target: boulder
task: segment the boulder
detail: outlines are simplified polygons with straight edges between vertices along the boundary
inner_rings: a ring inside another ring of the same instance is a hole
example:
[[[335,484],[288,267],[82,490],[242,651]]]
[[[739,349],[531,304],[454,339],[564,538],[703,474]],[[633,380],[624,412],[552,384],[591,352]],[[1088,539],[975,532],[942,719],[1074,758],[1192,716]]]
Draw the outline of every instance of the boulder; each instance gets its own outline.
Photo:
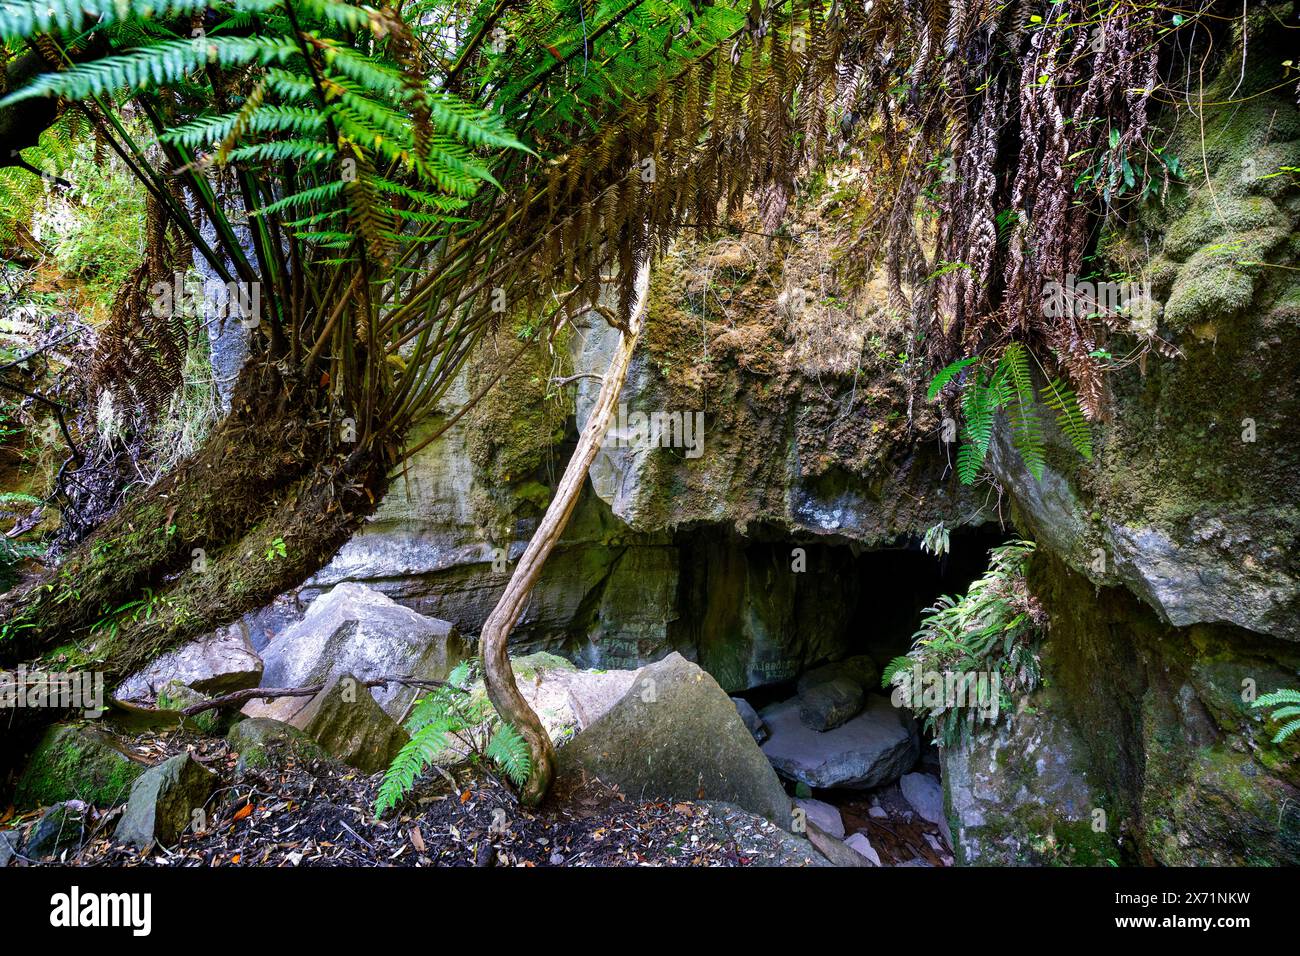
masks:
[[[743,698],[733,697],[732,700],[743,722],[757,743],[762,743],[769,735],[767,727],[753,706]]]
[[[592,724],[616,705],[633,685],[639,671],[633,670],[609,670],[605,671],[575,671],[564,675],[563,680],[567,689],[569,703],[579,729],[584,729]]]
[[[149,769],[136,780],[114,835],[117,841],[148,851],[156,842],[165,846],[173,845],[191,824],[193,811],[204,806],[214,788],[217,776],[185,752]]]
[[[843,820],[838,808],[819,800],[805,798],[795,799],[796,807],[803,810],[807,821],[813,823],[824,832],[837,839],[843,839],[845,832]]]
[[[146,765],[131,754],[112,736],[84,724],[58,724],[49,729],[33,753],[17,785],[13,803],[20,809],[47,806],[75,798],[99,807],[110,807],[125,799],[134,780],[146,770]]]
[[[351,674],[363,680],[392,675],[441,680],[468,654],[463,639],[451,624],[419,614],[358,583],[343,583],[314,601],[301,620],[285,629],[265,648],[262,687],[299,687],[322,684],[339,675]],[[287,697],[269,701],[252,701],[243,708],[244,715],[288,721],[307,705],[306,699]],[[374,690],[374,699],[394,719],[400,721],[418,693],[415,687],[394,684]]]
[[[63,848],[80,844],[85,833],[87,804],[79,800],[70,800],[55,804],[47,809],[30,833],[23,853],[31,859],[40,859],[54,855]]]
[[[126,679],[114,692],[114,696],[122,700],[140,700],[153,699],[165,684],[175,681],[206,694],[216,695],[259,686],[263,672],[263,662],[250,642],[242,622],[237,622],[195,640],[157,658],[146,667]]]
[[[799,715],[804,724],[814,730],[824,732],[842,725],[860,712],[865,700],[865,695],[859,683],[846,677],[835,677],[811,686],[799,696]]]
[[[156,707],[160,710],[180,711],[186,708],[210,700],[209,696],[175,679],[164,684],[157,692]],[[203,733],[211,734],[215,732],[222,718],[218,710],[211,709],[199,713],[191,717],[181,717],[182,721]]]
[[[947,828],[942,787],[937,778],[926,773],[907,773],[900,778],[900,787],[904,797],[922,818],[943,828]]]
[[[231,750],[239,754],[235,776],[242,776],[246,771],[277,767],[289,761],[307,761],[327,759],[327,755],[323,748],[304,732],[284,722],[268,718],[247,718],[234,725],[226,737]]]
[[[881,695],[869,695],[866,708],[857,716],[832,730],[819,732],[808,727],[800,718],[798,700],[789,700],[765,709],[762,714],[772,736],[762,746],[763,752],[780,775],[814,788],[843,787],[867,789],[893,782],[914,765],[919,751],[919,736],[912,718]]]
[[[377,703],[370,690],[349,673],[334,678],[293,718],[292,725],[302,730],[320,744],[327,753],[344,763],[369,774],[386,769],[410,737]]]
[[[860,832],[853,834],[844,841],[845,845],[852,849],[867,860],[872,866],[881,867],[882,863],[877,852],[872,846],[867,836]]]
[[[839,678],[847,678],[857,683],[865,694],[880,689],[880,670],[869,655],[856,655],[837,662],[822,665],[812,669],[801,675],[797,683],[797,692],[802,695],[818,684]]]
[[[559,751],[560,773],[575,776],[586,772],[614,785],[633,798],[702,799],[734,803],[788,830],[791,825],[791,803],[728,696],[713,678],[696,665],[675,653],[640,670],[632,687],[617,704]]]

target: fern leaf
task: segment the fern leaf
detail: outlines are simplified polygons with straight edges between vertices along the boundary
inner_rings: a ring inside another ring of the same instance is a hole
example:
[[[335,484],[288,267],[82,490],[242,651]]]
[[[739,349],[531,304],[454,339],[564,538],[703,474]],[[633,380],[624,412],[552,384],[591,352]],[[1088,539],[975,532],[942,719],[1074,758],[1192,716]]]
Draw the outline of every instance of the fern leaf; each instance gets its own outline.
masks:
[[[944,387],[951,381],[965,368],[979,361],[979,356],[971,356],[954,362],[943,369],[932,379],[927,391],[927,398],[933,400]]]
[[[1078,453],[1086,460],[1091,460],[1093,452],[1091,430],[1074,393],[1058,378],[1048,383],[1044,389],[1045,395],[1044,404],[1054,412],[1058,426]]]
[[[516,786],[522,786],[527,780],[531,771],[531,760],[526,740],[508,723],[502,722],[492,736],[486,749],[486,753]]]

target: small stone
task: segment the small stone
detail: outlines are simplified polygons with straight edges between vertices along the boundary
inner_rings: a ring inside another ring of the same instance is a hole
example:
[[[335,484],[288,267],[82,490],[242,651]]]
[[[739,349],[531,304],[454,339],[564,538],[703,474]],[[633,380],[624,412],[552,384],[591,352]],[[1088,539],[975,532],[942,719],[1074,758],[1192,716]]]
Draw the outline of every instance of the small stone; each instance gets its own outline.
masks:
[[[858,832],[848,837],[843,843],[870,861],[873,865],[878,867],[882,865],[881,861],[877,852],[873,847],[865,834]]]
[[[821,829],[837,839],[843,839],[845,832],[843,819],[838,809],[832,805],[815,799],[795,799],[796,806],[803,809],[808,820],[814,823]]]
[[[8,866],[18,853],[20,842],[19,833],[15,830],[0,831],[0,869]]]
[[[25,855],[34,859],[38,859],[54,855],[62,848],[79,844],[85,829],[86,804],[78,800],[69,800],[54,805],[46,810],[28,837]]]
[[[205,804],[215,785],[216,775],[186,752],[163,762],[145,772],[133,785],[131,795],[114,835],[119,842],[131,844],[142,850],[148,850],[157,842],[165,846],[174,845],[193,820],[192,812]]]

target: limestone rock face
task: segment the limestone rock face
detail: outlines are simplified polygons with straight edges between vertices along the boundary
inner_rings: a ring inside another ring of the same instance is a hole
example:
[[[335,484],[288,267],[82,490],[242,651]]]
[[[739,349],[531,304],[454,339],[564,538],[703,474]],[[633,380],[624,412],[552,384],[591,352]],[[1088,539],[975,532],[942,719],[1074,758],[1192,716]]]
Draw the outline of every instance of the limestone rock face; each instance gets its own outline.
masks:
[[[89,726],[74,724],[59,724],[49,729],[33,753],[18,783],[14,801],[18,808],[39,807],[74,799],[103,808],[114,806],[126,798],[135,779],[146,770],[146,765],[137,759],[110,735]]]
[[[146,850],[156,843],[172,845],[191,824],[193,810],[202,807],[212,792],[217,776],[186,752],[171,758],[145,772],[135,781],[126,807],[115,831],[115,840]]]
[[[344,763],[368,774],[387,769],[392,760],[409,739],[408,734],[376,702],[370,690],[349,673],[334,678],[293,718],[292,725],[302,730],[320,744],[327,753]]]
[[[788,830],[791,824],[791,805],[776,776],[725,693],[707,673],[675,653],[642,669],[629,692],[612,708],[558,751],[562,774],[592,774],[634,798],[703,799],[731,802]]]
[[[152,699],[165,684],[176,681],[203,693],[218,694],[259,686],[263,670],[263,662],[250,642],[241,621],[213,632],[159,657],[120,685],[113,695],[123,700]]]
[[[815,788],[840,787],[867,789],[894,782],[914,765],[919,753],[919,736],[914,722],[906,712],[895,707],[883,695],[871,695],[864,710],[854,718],[831,730],[820,732],[808,727],[800,717],[800,706],[797,699],[766,707],[761,713],[772,735],[762,746],[762,751],[780,775]]]
[[[363,680],[392,675],[442,680],[468,651],[454,626],[419,614],[366,587],[344,583],[312,603],[303,619],[287,628],[268,645],[263,655],[265,666],[261,686],[282,688],[314,685],[348,672]],[[308,702],[303,698],[281,698],[270,701],[251,701],[244,708],[245,715],[290,721]],[[375,699],[392,718],[399,720],[418,693],[414,687],[393,684],[375,690]]]

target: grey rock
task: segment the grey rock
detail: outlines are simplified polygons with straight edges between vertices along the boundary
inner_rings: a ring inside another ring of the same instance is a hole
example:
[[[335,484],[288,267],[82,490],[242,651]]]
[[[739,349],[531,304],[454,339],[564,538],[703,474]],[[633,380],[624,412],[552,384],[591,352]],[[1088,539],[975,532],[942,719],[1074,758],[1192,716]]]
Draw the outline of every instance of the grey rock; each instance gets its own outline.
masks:
[[[63,848],[80,844],[85,833],[87,804],[78,800],[70,800],[53,805],[45,811],[27,838],[24,854],[33,859],[40,859],[54,855]]]
[[[18,783],[14,799],[15,805],[20,809],[48,806],[63,801],[76,799],[103,808],[113,806],[125,799],[135,778],[147,767],[112,736],[95,728],[80,724],[60,724],[50,728],[35,749]]]
[[[362,585],[345,583],[312,602],[303,619],[287,628],[268,645],[263,655],[265,664],[262,687],[300,687],[323,683],[346,672],[364,680],[393,675],[440,680],[468,653],[463,640],[452,625],[417,613]],[[246,715],[289,721],[306,705],[306,699],[288,697],[266,702],[252,701],[243,708]],[[392,684],[374,691],[375,700],[392,718],[400,720],[418,692],[414,687]]]
[[[156,842],[165,846],[173,845],[191,824],[193,811],[204,806],[216,783],[217,776],[186,752],[171,758],[152,768],[137,779],[114,835],[119,842],[130,844],[142,850],[150,849]]]
[[[857,832],[848,837],[843,843],[866,859],[872,865],[878,867],[882,865],[878,852],[872,846],[867,836],[861,832]]]
[[[708,799],[734,803],[787,829],[791,826],[791,804],[774,772],[741,720],[732,701],[708,674],[676,653],[641,670],[634,685],[614,707],[559,750],[560,771],[575,779],[585,772],[616,786],[633,798]]]
[[[752,705],[746,699],[733,697],[732,699],[743,722],[757,743],[761,743],[766,740],[769,735],[766,725]]]
[[[638,670],[612,670],[608,671],[576,671],[564,673],[560,678],[566,686],[570,706],[573,712],[579,729],[584,729],[592,724],[616,705],[634,684]]]
[[[799,695],[799,715],[805,725],[816,731],[827,731],[842,725],[861,711],[866,697],[860,683],[845,677],[835,677],[810,686]]]
[[[176,681],[201,692],[214,695],[258,686],[263,673],[263,662],[250,642],[241,621],[213,632],[159,657],[124,681],[113,694],[121,700],[151,700],[166,683]]]
[[[836,839],[843,839],[845,832],[843,819],[838,809],[832,805],[821,801],[809,798],[795,799],[795,806],[804,810],[807,821],[814,823],[822,830]]]
[[[370,690],[349,673],[334,678],[293,718],[292,725],[302,730],[318,742],[327,753],[344,763],[367,773],[385,770],[409,739],[408,735],[376,702]]]
[[[705,812],[709,817],[699,832],[693,827],[687,832],[707,841],[734,845],[736,849],[747,857],[749,866],[768,867],[824,867],[830,865],[815,842],[790,833],[762,817],[731,803],[716,801],[699,801],[694,804],[696,813]],[[695,845],[684,840],[679,848],[688,854]]]
[[[14,830],[0,831],[0,869],[8,866],[16,857],[20,849],[21,840],[18,831]]]
[[[956,858],[963,865],[1035,865],[1054,860],[1041,854],[1042,835],[1073,827],[1088,832],[1091,810],[1103,802],[1082,771],[1087,756],[1083,744],[1058,711],[1050,692],[1041,691],[1025,702],[1012,720],[981,728],[968,740],[942,750],[943,785],[955,829],[950,835]]]
[[[915,763],[919,750],[919,738],[914,722],[907,713],[893,706],[887,697],[871,694],[862,713],[840,726],[820,733],[806,726],[800,718],[798,700],[790,700],[765,709],[762,713],[772,735],[761,748],[779,774],[813,788],[842,787],[867,789],[887,784],[897,779]]]
[[[807,837],[820,854],[833,865],[838,867],[855,868],[871,866],[870,861],[846,844],[842,838],[843,832],[841,827],[841,836],[837,837],[826,831],[809,819],[807,823]]]
[[[938,779],[928,774],[920,773],[907,773],[900,778],[900,787],[905,798],[922,818],[946,829],[947,823],[944,811],[944,803],[942,787]]]
[[[855,655],[842,661],[825,664],[812,669],[801,675],[797,683],[797,691],[801,696],[816,685],[839,678],[846,678],[857,683],[865,694],[880,690],[880,670],[869,655]]]
[[[232,727],[226,738],[231,750],[239,754],[235,772],[238,778],[248,771],[272,768],[282,765],[287,761],[309,761],[329,759],[324,749],[304,732],[282,721],[260,717],[244,719]]]

